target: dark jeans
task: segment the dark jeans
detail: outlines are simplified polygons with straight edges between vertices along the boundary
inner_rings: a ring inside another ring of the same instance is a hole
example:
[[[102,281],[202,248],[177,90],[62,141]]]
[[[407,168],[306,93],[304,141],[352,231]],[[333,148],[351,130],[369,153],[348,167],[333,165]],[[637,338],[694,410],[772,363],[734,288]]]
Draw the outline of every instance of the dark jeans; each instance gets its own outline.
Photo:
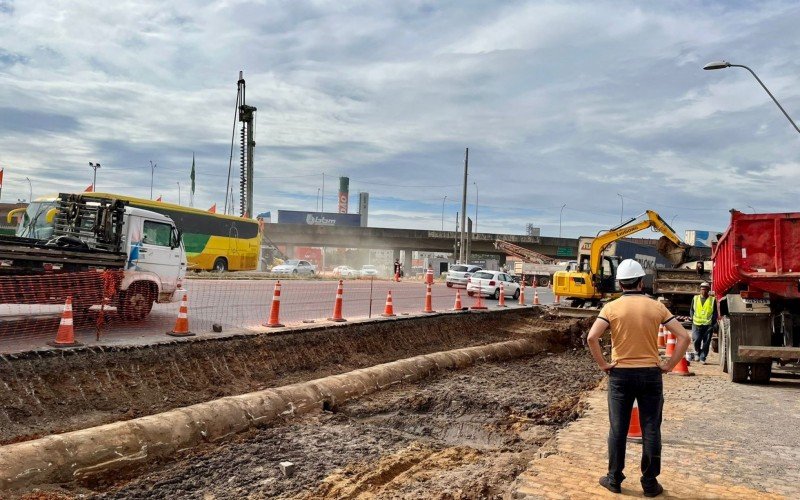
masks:
[[[695,354],[703,361],[707,358],[712,337],[712,332],[713,328],[712,325],[692,325],[692,337],[694,344]]]
[[[655,487],[661,467],[661,435],[660,428],[662,420],[663,396],[662,373],[659,367],[650,368],[615,368],[610,371],[608,386],[608,401],[610,425],[610,431],[608,439],[609,467],[608,476],[612,484],[620,484],[625,478],[624,473],[627,437],[634,399],[638,404],[643,443],[643,449],[641,465],[642,474],[641,481],[642,485],[646,490]]]

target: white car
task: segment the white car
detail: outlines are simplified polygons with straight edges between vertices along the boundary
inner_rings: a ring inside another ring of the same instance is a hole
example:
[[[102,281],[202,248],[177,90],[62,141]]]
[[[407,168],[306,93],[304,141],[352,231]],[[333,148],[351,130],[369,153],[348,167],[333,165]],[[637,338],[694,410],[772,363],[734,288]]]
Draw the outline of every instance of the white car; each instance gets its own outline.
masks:
[[[361,269],[361,276],[364,277],[374,277],[379,275],[378,271],[375,266],[371,265],[364,265]]]
[[[307,261],[303,260],[296,260],[292,259],[284,262],[285,263],[272,268],[271,273],[276,274],[283,274],[296,275],[303,274],[314,275],[316,270],[314,266]]]
[[[499,299],[500,293],[500,285],[502,282],[505,297],[518,298],[520,294],[520,286],[506,273],[498,271],[479,271],[468,278],[467,289],[468,296],[474,296],[476,293],[482,296]]]
[[[449,288],[455,285],[460,286],[466,286],[470,276],[476,272],[482,270],[481,266],[456,264],[457,265],[450,266],[446,278],[446,284]]]
[[[343,266],[338,266],[333,269],[333,274],[335,277],[348,278],[354,278],[359,276],[360,272],[357,270],[345,265],[341,265]]]

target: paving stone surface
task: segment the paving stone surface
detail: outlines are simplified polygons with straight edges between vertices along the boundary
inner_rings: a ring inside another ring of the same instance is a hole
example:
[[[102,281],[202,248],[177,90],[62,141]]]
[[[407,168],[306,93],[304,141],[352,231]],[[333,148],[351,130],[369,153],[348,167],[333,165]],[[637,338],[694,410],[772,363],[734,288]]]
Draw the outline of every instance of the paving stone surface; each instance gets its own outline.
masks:
[[[661,498],[737,499],[800,499],[800,376],[772,379],[768,386],[732,384],[716,364],[700,365],[694,362],[690,369],[697,375],[692,377],[665,376],[665,404],[662,428],[662,473],[659,478],[666,491]],[[625,474],[622,495],[611,494],[596,483],[607,470],[607,438],[608,426],[606,385],[604,381],[586,397],[587,408],[583,416],[560,431],[547,450],[540,452],[540,458],[533,460],[512,486],[512,498],[563,499],[643,497],[639,479],[640,475],[641,445],[628,443]],[[708,360],[716,363],[716,356]]]

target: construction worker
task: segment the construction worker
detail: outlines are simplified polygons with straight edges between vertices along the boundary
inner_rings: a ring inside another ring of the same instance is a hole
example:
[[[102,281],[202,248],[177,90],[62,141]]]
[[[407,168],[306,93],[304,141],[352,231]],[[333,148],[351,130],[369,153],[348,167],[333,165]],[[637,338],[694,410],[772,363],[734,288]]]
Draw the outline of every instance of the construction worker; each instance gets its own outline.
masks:
[[[670,372],[682,359],[690,342],[689,334],[663,304],[644,294],[642,280],[646,273],[636,260],[626,259],[619,264],[616,277],[624,293],[620,298],[605,305],[590,330],[587,339],[592,356],[602,370],[608,374],[608,403],[610,426],[608,441],[608,473],[599,480],[600,485],[613,492],[620,494],[625,464],[626,442],[634,400],[638,403],[643,443],[641,467],[642,472],[641,483],[646,497],[654,497],[663,493],[663,487],[656,481],[661,469],[661,426],[663,402],[662,374]],[[677,344],[672,358],[660,361],[658,347],[658,331],[660,323],[676,336]],[[610,328],[612,363],[606,362],[601,349],[600,340],[605,331]]]
[[[717,322],[717,314],[716,303],[713,297],[709,296],[710,287],[709,283],[705,282],[700,284],[700,294],[693,297],[690,313],[692,320],[692,337],[695,352],[692,359],[704,364],[709,352],[709,348],[712,337],[713,330]]]

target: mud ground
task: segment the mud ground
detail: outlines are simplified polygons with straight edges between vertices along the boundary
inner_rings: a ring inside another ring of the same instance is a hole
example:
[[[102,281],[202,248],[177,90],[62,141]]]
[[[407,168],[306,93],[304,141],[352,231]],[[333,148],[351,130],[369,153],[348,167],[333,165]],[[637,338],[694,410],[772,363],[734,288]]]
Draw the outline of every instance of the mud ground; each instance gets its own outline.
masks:
[[[575,321],[547,319],[534,308],[513,311],[439,316],[311,329],[280,335],[261,335],[126,348],[93,348],[45,354],[34,352],[18,356],[0,356],[0,445],[151,414],[214,399],[317,378],[417,355],[535,335],[546,330],[568,332]]]
[[[547,353],[513,362],[482,364],[464,370],[445,373],[419,384],[400,386],[281,426],[251,432],[218,447],[195,451],[170,464],[152,467],[132,480],[75,486],[61,493],[113,499],[169,498],[212,499],[253,498],[450,498],[455,499],[500,498],[538,450],[561,426],[577,417],[581,408],[579,396],[596,385],[601,376],[584,350],[570,348],[560,353]],[[295,463],[294,475],[285,478],[278,467],[283,460]]]

